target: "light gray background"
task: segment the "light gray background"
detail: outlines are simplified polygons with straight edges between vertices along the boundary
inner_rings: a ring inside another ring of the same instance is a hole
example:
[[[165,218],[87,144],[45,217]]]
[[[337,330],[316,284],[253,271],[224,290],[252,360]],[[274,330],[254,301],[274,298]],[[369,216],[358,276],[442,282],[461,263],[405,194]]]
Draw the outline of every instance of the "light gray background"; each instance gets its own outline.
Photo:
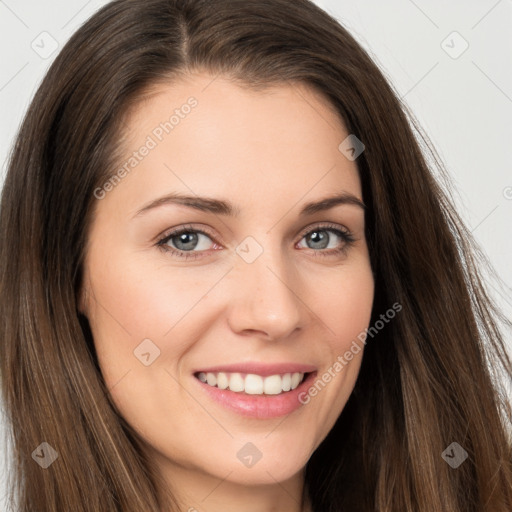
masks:
[[[512,135],[512,0],[461,0],[449,2],[442,0],[395,0],[381,1],[316,0],[318,4],[339,19],[371,54],[425,129],[453,178],[456,203],[462,216],[505,283],[512,287],[512,241],[510,225],[512,217],[512,170],[511,157]],[[44,59],[38,53],[51,50],[52,38],[62,47],[69,37],[90,15],[107,2],[100,0],[52,0],[43,2],[34,0],[0,0],[0,49],[1,55],[0,78],[0,164],[3,178],[6,159],[21,119],[41,79],[57,52]],[[496,297],[510,318],[512,310],[510,296],[502,293]],[[4,463],[5,453],[3,442],[0,446],[0,473],[5,473]],[[0,474],[0,508],[4,509],[3,501],[4,485]],[[467,44],[468,48],[458,56]]]

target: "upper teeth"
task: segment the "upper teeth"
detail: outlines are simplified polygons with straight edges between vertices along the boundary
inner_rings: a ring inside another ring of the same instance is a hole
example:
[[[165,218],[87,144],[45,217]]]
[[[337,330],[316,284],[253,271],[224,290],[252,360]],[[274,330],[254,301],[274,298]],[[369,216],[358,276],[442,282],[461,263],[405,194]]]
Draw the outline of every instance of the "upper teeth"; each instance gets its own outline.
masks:
[[[253,374],[227,373],[226,372],[208,373],[201,372],[198,375],[199,380],[211,386],[217,387],[220,389],[228,389],[235,392],[244,392],[248,394],[272,394],[274,395],[295,389],[300,383],[304,377],[304,373],[288,373],[281,375],[278,374],[264,377],[259,375]]]

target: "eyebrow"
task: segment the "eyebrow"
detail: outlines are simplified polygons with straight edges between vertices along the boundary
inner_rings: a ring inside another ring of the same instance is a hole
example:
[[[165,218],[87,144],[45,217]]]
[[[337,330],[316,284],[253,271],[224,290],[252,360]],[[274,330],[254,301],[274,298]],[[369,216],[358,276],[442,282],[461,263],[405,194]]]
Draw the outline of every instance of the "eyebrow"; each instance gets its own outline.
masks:
[[[186,195],[179,193],[172,193],[152,201],[147,204],[137,211],[133,217],[137,217],[149,211],[162,206],[172,204],[182,205],[196,210],[232,217],[237,217],[240,213],[240,208],[235,206],[226,200],[204,197]],[[299,216],[302,217],[328,210],[338,205],[352,205],[357,206],[365,210],[366,206],[361,200],[351,193],[343,192],[342,193],[324,198],[317,201],[306,203],[299,212]]]

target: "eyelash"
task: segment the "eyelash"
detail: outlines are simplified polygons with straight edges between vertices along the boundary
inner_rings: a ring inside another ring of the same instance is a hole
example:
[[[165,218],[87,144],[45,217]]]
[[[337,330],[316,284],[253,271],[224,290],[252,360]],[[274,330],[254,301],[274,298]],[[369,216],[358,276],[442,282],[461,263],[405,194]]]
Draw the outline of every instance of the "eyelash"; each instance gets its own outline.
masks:
[[[309,235],[317,231],[329,231],[340,237],[344,243],[342,246],[336,249],[324,250],[316,250],[312,249],[316,256],[326,257],[340,255],[344,255],[356,240],[352,233],[346,229],[342,229],[337,225],[327,223],[318,225],[301,234],[300,240]],[[208,251],[181,251],[168,246],[167,243],[173,238],[186,233],[197,233],[202,234],[212,239],[213,235],[206,230],[199,229],[186,225],[167,234],[156,243],[157,247],[166,253],[171,253],[172,255],[185,260],[192,259],[196,259],[203,256],[201,255]]]

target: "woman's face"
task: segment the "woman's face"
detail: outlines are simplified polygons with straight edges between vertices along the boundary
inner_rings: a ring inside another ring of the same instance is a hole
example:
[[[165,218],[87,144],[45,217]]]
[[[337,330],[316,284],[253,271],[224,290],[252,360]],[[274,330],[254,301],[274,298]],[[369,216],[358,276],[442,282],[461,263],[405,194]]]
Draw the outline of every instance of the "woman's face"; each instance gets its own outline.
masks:
[[[364,228],[361,187],[355,163],[340,151],[339,146],[349,134],[324,99],[303,85],[280,85],[262,92],[242,88],[220,77],[198,74],[171,86],[161,86],[131,111],[123,140],[125,159],[119,162],[117,177],[97,192],[96,215],[90,230],[81,307],[90,322],[101,370],[114,402],[123,418],[140,434],[163,471],[173,482],[192,482],[199,488],[207,478],[245,484],[272,484],[296,477],[337,419],[353,389],[359,371],[363,350],[344,356],[370,321],[374,286]],[[337,195],[350,199],[329,203],[322,202]]]

